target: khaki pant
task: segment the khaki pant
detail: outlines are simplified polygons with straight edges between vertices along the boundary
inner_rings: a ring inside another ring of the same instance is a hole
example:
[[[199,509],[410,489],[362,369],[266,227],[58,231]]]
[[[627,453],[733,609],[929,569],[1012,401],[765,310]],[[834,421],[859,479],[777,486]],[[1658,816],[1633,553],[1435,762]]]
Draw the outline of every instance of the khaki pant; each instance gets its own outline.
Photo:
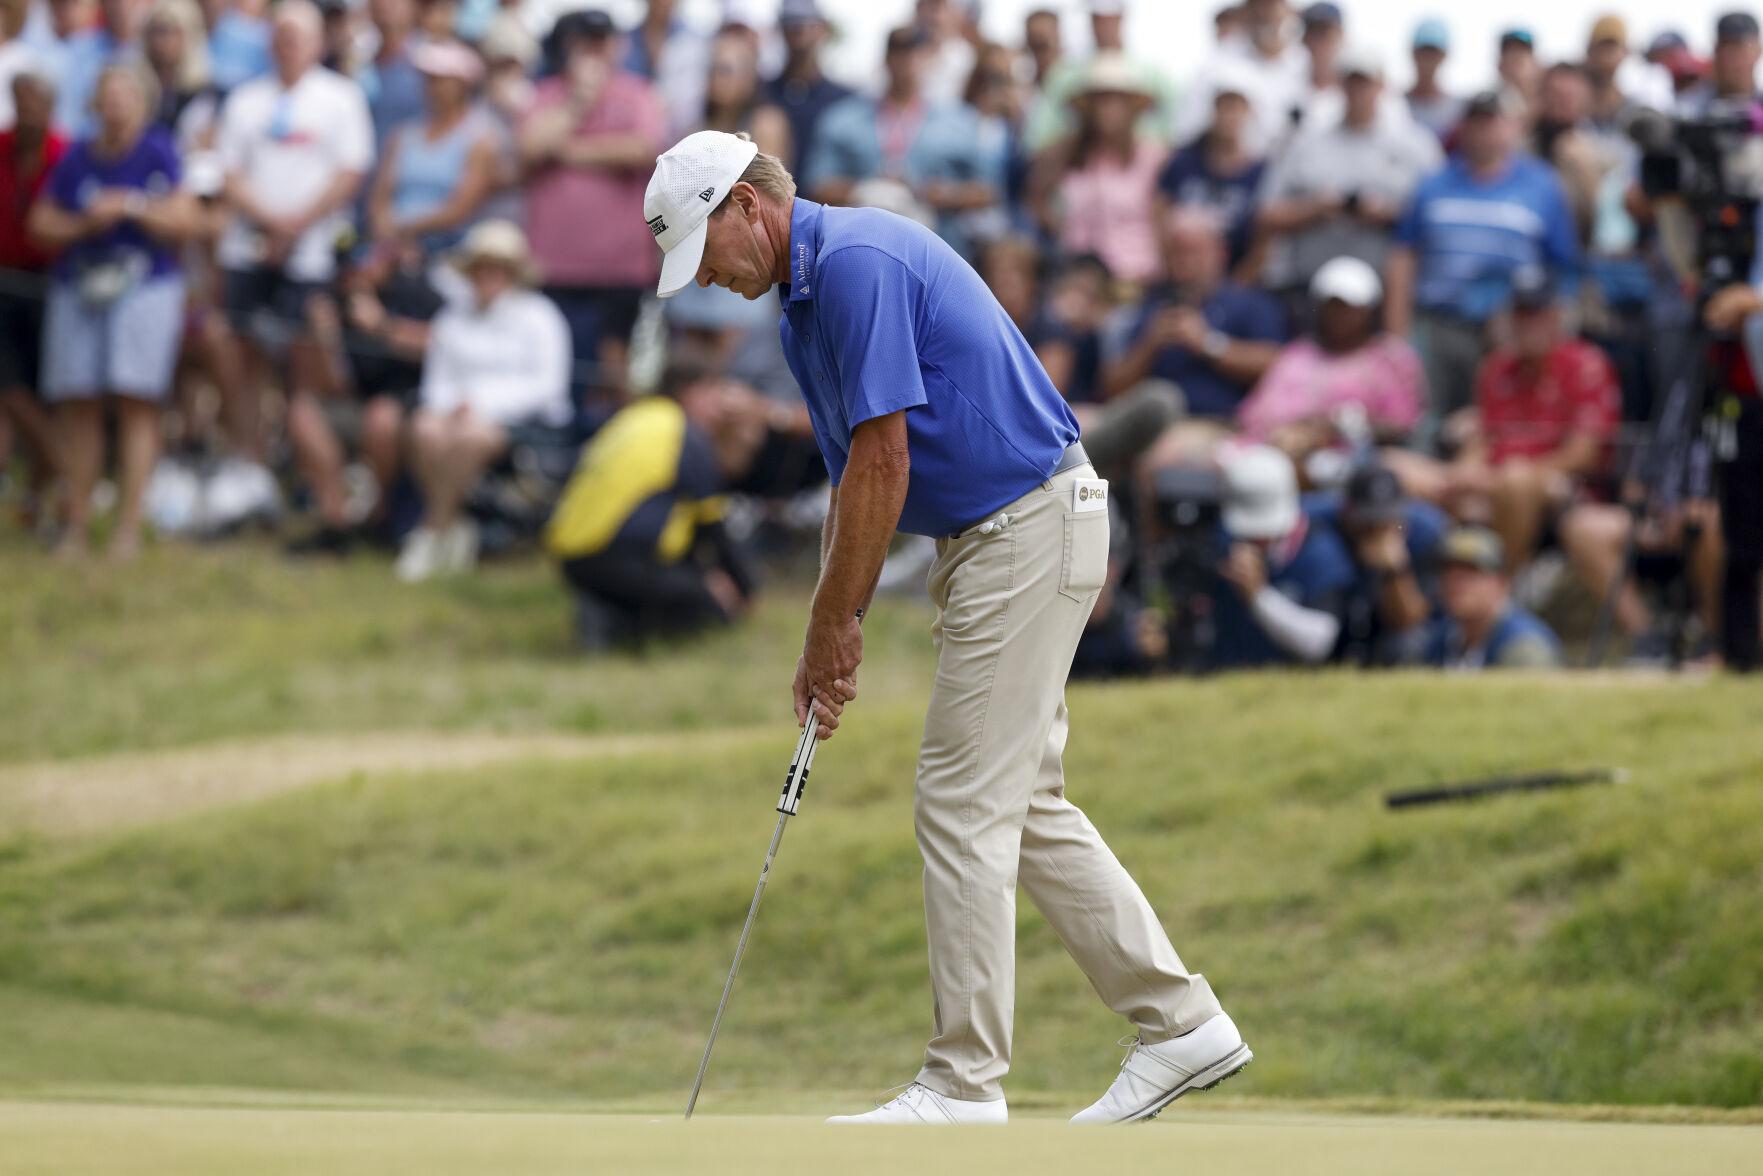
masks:
[[[1082,812],[1065,798],[1061,760],[1069,728],[1063,689],[1078,640],[1106,575],[1109,522],[1106,510],[1075,512],[1074,482],[1095,475],[1087,465],[1056,476],[1000,512],[1003,523],[940,541],[929,579],[939,657],[918,765],[914,819],[922,855],[935,1031],[917,1081],[946,1096],[966,1100],[998,1100],[1010,1061],[1014,990],[1015,893],[1019,881],[1109,1007],[1129,1019],[1148,1043],[1191,1030],[1221,1010],[1205,978],[1187,972],[1144,896]]]

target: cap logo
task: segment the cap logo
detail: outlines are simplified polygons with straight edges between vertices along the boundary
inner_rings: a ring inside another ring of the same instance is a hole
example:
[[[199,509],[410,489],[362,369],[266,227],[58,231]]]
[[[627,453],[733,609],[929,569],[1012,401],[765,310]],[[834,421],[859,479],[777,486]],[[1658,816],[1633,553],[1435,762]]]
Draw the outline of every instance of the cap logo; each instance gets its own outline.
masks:
[[[658,215],[646,222],[651,231],[653,236],[658,237],[668,230],[663,217]]]
[[[714,187],[708,187],[699,194],[699,198],[703,201],[707,203],[711,202],[714,194]]]

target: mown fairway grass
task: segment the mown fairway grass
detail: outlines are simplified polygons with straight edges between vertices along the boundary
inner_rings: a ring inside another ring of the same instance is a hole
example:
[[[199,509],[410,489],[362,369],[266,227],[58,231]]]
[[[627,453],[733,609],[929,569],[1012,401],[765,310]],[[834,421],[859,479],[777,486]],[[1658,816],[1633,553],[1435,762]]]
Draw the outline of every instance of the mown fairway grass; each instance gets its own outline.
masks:
[[[800,624],[800,593],[784,593],[746,629],[694,648],[587,664],[567,655],[563,600],[540,567],[500,567],[471,582],[406,591],[377,562],[292,571],[265,551],[152,557],[125,578],[85,584],[16,553],[3,607],[9,672],[0,697],[0,763],[298,731],[413,729],[678,733],[660,752],[510,762],[491,770],[360,773],[251,804],[211,809],[131,831],[70,839],[0,832],[0,1088],[17,1092],[191,1086],[671,1106],[683,1099],[758,866],[793,732],[780,714]],[[1753,682],[1650,679],[1289,675],[1075,688],[1070,787],[1142,882],[1190,964],[1208,973],[1258,1052],[1232,1096],[1516,1100],[1742,1107],[1763,1101],[1763,697]],[[707,1113],[783,1091],[797,1110],[828,1110],[911,1077],[929,1020],[909,793],[927,656],[917,606],[887,603],[875,612],[861,704],[819,761],[803,816],[791,825],[705,1094]],[[1037,914],[1019,913],[1018,1039],[1010,1090],[1024,1105],[1067,1110],[1108,1081],[1121,1025],[1100,1006]],[[1380,808],[1382,790],[1503,770],[1626,767],[1626,783],[1395,815]]]

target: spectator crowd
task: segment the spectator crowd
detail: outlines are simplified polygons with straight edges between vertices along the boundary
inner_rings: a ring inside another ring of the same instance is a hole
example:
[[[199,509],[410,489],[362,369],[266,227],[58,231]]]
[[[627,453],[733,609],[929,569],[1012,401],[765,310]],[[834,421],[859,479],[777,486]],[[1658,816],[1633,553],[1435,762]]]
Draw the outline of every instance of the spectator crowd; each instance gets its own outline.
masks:
[[[1087,674],[1335,663],[1479,668],[1563,665],[1564,645],[1614,629],[1634,660],[1756,665],[1763,544],[1763,408],[1747,359],[1763,288],[1740,268],[1711,283],[1684,242],[1681,205],[1657,184],[1660,122],[1756,109],[1759,23],[1742,10],[1720,17],[1706,58],[1670,29],[1639,45],[1619,14],[1590,21],[1582,52],[1546,62],[1524,26],[1485,46],[1457,46],[1447,19],[1417,22],[1408,63],[1389,62],[1357,34],[1348,5],[1247,0],[1218,9],[1202,66],[1177,77],[1132,29],[1126,0],[1030,11],[1012,40],[982,36],[979,0],[916,0],[860,86],[822,72],[837,13],[831,1],[721,2],[721,24],[702,28],[658,0],[629,28],[601,9],[490,0],[0,0],[0,458],[24,523],[74,564],[102,532],[109,558],[128,560],[151,533],[212,538],[260,524],[284,528],[290,553],[321,558],[379,545],[405,580],[466,572],[484,552],[538,543],[576,596],[578,632],[592,647],[732,621],[750,605],[780,535],[812,530],[826,475],[777,336],[778,305],[711,288],[655,300],[659,256],[640,214],[655,155],[694,129],[743,133],[788,166],[804,199],[881,207],[931,227],[975,266],[1077,412],[1091,456],[1117,487],[1112,568],[1078,658]],[[1674,380],[1708,365],[1719,438],[1707,446],[1673,444]],[[1762,138],[1725,141],[1734,206],[1749,216],[1763,190]],[[1487,88],[1453,93],[1441,68],[1452,54],[1486,55]],[[883,581],[909,583],[925,553],[904,543]]]

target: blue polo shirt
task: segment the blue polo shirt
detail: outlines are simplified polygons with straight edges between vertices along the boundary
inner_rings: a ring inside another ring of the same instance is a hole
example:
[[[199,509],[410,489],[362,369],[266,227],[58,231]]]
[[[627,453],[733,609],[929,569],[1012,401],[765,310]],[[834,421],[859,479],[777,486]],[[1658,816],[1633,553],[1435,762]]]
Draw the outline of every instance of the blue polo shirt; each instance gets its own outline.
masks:
[[[1508,300],[1512,275],[1522,267],[1546,267],[1568,286],[1576,285],[1581,262],[1575,223],[1558,176],[1550,166],[1530,155],[1519,155],[1495,178],[1478,178],[1459,156],[1421,183],[1395,231],[1396,240],[1414,249],[1419,259],[1414,301],[1422,309],[1478,322],[1485,321]]]
[[[911,466],[908,491],[898,527],[908,533],[943,537],[984,519],[1046,479],[1079,432],[1075,419],[1025,339],[973,269],[933,232],[905,218],[875,209],[828,207],[797,197],[792,212],[790,284],[779,288],[784,310],[780,331],[785,358],[804,395],[816,438],[834,486],[841,482],[854,429],[866,421],[905,409]]]

